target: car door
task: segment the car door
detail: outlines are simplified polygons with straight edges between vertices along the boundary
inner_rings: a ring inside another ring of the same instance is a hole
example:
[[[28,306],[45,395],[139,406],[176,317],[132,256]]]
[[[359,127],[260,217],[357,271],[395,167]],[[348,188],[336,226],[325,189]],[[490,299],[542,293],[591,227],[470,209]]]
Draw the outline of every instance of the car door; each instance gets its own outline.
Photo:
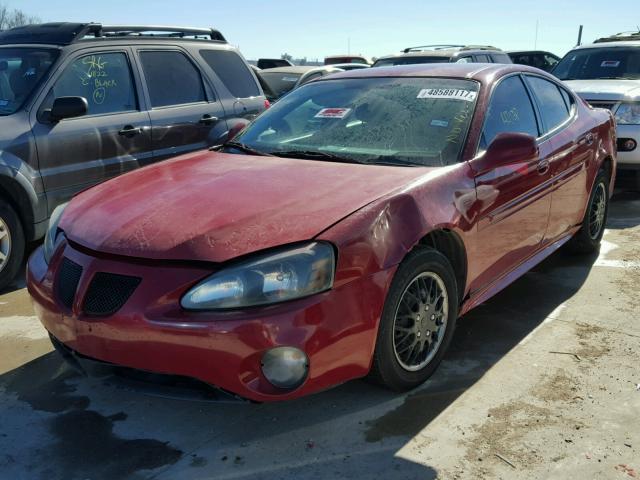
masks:
[[[231,128],[234,119],[252,120],[266,108],[264,96],[256,79],[257,73],[253,75],[247,62],[234,50],[218,48],[213,48],[209,45],[200,47],[197,53],[204,62],[205,68],[209,67],[211,78],[215,83],[215,88],[220,94],[222,106],[229,116],[227,122]]]
[[[512,164],[491,169],[478,175],[475,179],[478,204],[476,255],[478,259],[476,289],[482,289],[535,253],[539,249],[547,227],[551,202],[551,186],[548,159],[551,152],[551,143],[542,138],[538,143],[539,154],[537,158],[520,160],[515,157]],[[485,117],[479,148],[481,154],[474,161],[480,162],[482,158],[482,151],[488,147],[498,134],[505,132],[518,132],[540,137],[539,120],[529,93],[520,75],[512,75],[501,80],[494,88]],[[473,159],[470,166],[474,167]]]
[[[570,229],[581,221],[589,193],[587,186],[587,163],[595,157],[593,145],[596,140],[597,131],[583,131],[583,125],[577,122],[575,100],[572,94],[556,83],[537,75],[526,75],[525,79],[532,92],[541,114],[544,138],[549,138],[553,148],[550,160],[550,172],[553,178],[553,189],[550,219],[546,235],[547,241],[551,242],[566,234]]]
[[[150,113],[154,161],[196,150],[203,149],[221,142],[228,130],[225,112],[209,83],[204,81],[199,68],[186,52],[177,48],[167,47],[160,48],[142,47],[136,50],[143,75],[147,100],[150,106]]]
[[[138,81],[131,64],[130,52],[126,47],[106,50],[84,50],[66,59],[43,90],[42,97],[31,115],[32,131],[35,138],[39,160],[39,167],[47,197],[49,211],[82,189],[150,162],[152,158],[152,151],[149,116],[138,101]],[[63,96],[80,96],[87,100],[88,110],[86,115],[54,122],[47,119],[46,110],[50,109],[55,99]]]

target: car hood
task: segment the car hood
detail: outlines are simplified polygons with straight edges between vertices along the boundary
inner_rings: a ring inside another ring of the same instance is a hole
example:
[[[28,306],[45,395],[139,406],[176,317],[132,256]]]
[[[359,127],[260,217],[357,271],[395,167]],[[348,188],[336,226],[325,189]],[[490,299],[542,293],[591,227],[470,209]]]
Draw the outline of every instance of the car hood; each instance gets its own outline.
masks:
[[[220,262],[252,252],[284,244],[310,239],[365,205],[429,172],[430,168],[362,165],[207,152],[184,156],[132,172],[87,190],[73,199],[64,212],[60,225],[69,240],[87,248],[104,253],[153,259],[210,261]]]
[[[593,80],[570,80],[564,81],[572,90],[586,100],[601,100],[606,101],[635,100],[640,99],[640,80],[610,80],[612,79],[600,80],[595,79]]]

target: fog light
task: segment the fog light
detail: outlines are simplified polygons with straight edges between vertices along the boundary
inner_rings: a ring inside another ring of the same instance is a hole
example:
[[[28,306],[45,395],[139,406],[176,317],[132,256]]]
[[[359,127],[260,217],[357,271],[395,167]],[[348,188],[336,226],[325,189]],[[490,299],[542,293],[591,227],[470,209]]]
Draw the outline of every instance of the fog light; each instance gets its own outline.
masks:
[[[263,373],[269,382],[276,387],[284,389],[292,389],[297,387],[303,383],[306,378],[308,370],[308,358],[304,352],[294,347],[276,347],[266,352],[263,356],[261,364]]]
[[[632,151],[636,148],[637,144],[637,143],[634,139],[626,138],[621,138],[617,140],[617,150],[623,152],[627,152]]]

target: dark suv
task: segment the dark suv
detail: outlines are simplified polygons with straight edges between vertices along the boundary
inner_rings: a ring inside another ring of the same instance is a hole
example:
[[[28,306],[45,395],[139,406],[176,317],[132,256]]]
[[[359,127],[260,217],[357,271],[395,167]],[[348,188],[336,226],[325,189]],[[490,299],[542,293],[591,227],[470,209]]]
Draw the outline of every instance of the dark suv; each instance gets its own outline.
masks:
[[[150,26],[104,26],[100,24],[51,23],[15,28],[0,33],[0,231],[0,289],[10,283],[20,268],[27,242],[42,239],[48,220],[55,207],[83,189],[132,169],[179,154],[223,143],[233,131],[240,129],[268,106],[257,79],[242,56],[217,30]]]
[[[510,57],[504,52],[496,47],[475,45],[426,45],[421,46],[405,48],[401,53],[378,58],[372,66],[375,67],[413,64],[436,63],[497,63],[508,64],[513,63]]]

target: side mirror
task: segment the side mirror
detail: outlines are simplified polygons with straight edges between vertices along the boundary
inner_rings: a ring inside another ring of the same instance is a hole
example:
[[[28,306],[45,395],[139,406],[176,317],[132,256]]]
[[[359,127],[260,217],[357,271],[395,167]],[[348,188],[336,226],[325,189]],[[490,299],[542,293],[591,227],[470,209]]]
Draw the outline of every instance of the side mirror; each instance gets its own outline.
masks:
[[[484,153],[479,156],[472,162],[474,170],[480,174],[499,167],[511,164],[536,159],[539,154],[538,146],[535,138],[528,134],[512,132],[504,132],[497,135]]]
[[[88,105],[87,100],[83,97],[67,96],[69,97],[59,97],[54,100],[53,105],[48,116],[50,120],[56,122],[63,119],[77,117],[85,115],[88,110]]]

